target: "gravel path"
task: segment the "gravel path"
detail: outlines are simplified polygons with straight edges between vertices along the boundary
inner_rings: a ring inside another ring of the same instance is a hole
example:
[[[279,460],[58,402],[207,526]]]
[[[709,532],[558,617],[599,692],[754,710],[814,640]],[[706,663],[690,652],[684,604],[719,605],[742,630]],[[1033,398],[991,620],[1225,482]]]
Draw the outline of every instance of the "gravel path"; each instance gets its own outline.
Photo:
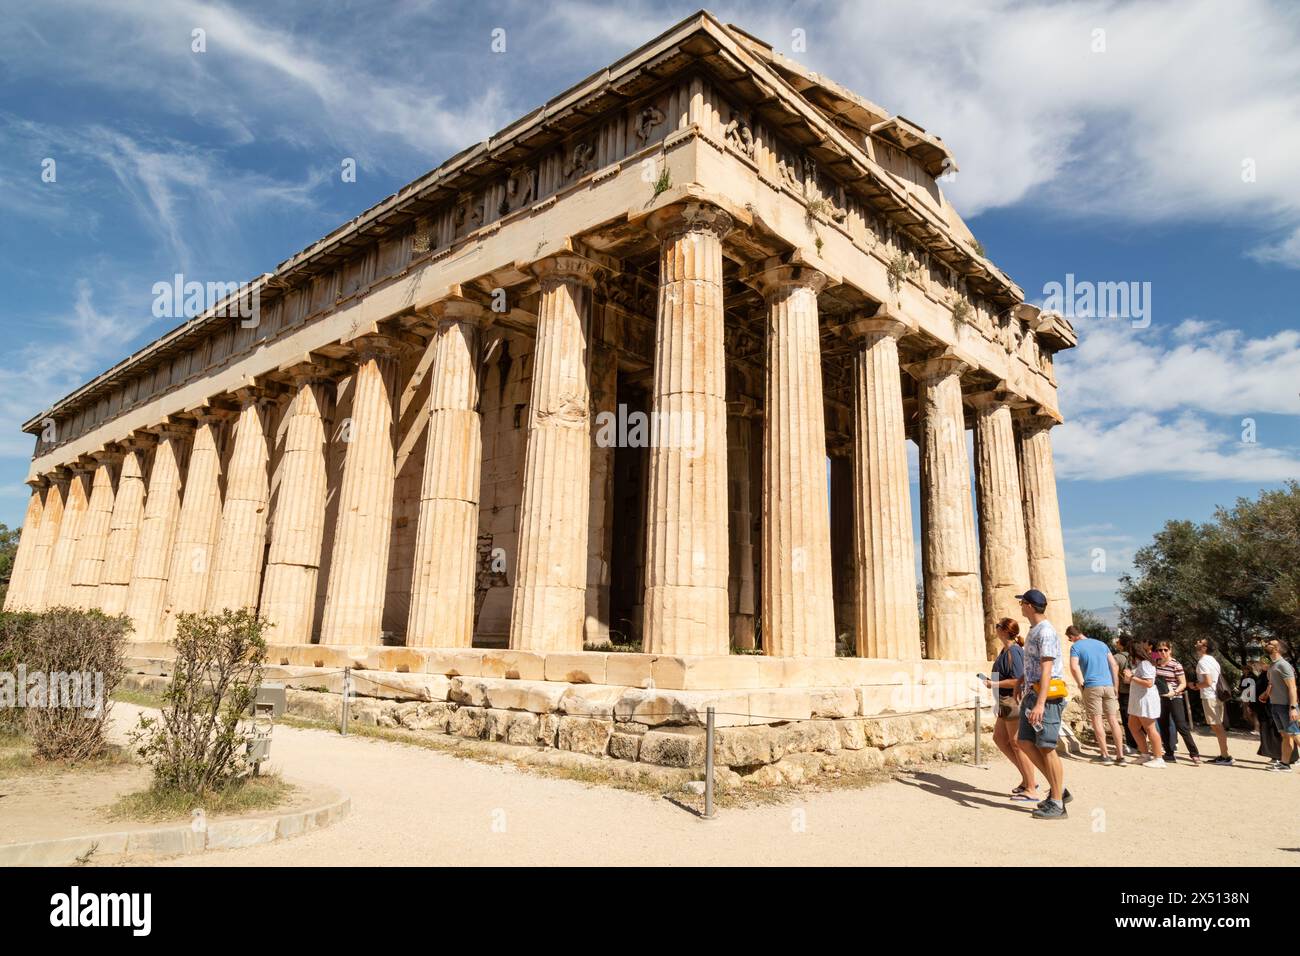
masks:
[[[1300,824],[1293,810],[1300,792],[1300,776],[1265,773],[1253,740],[1237,735],[1229,740],[1237,767],[1178,765],[1161,770],[1103,767],[1076,758],[1067,762],[1067,782],[1076,797],[1066,822],[1033,821],[1027,808],[1005,799],[1016,778],[1003,757],[994,750],[988,768],[938,763],[876,787],[796,793],[781,803],[720,810],[716,820],[704,821],[664,798],[537,775],[387,741],[279,726],[275,729],[274,763],[285,776],[337,786],[352,796],[352,814],[324,831],[282,843],[173,861],[186,866],[402,864],[425,865],[696,865],[700,864],[915,865],[1039,864],[1045,861],[1044,830],[1054,834],[1050,862],[1085,865],[1300,865]],[[117,705],[115,718],[133,721],[132,707]],[[1217,753],[1212,737],[1202,736],[1201,749]]]

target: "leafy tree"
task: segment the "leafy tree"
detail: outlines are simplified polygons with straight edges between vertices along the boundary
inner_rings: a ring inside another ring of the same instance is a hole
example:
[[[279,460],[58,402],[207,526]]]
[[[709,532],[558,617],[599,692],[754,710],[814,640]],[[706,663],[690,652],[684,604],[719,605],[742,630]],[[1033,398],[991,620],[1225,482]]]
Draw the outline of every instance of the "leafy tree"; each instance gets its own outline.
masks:
[[[0,605],[4,601],[9,586],[21,532],[21,528],[11,529],[4,524],[0,522]]]
[[[1109,646],[1113,641],[1116,635],[1115,630],[1094,613],[1087,610],[1075,610],[1072,614],[1072,623],[1076,626],[1087,636],[1101,641]]]
[[[1219,507],[1210,522],[1170,521],[1135,557],[1133,574],[1121,577],[1122,625],[1141,640],[1170,640],[1180,660],[1191,661],[1196,640],[1211,639],[1226,658],[1242,667],[1271,636],[1283,637],[1294,643],[1300,632],[1300,483],[1293,481],[1281,489],[1261,493],[1257,500],[1240,498],[1232,508]]]

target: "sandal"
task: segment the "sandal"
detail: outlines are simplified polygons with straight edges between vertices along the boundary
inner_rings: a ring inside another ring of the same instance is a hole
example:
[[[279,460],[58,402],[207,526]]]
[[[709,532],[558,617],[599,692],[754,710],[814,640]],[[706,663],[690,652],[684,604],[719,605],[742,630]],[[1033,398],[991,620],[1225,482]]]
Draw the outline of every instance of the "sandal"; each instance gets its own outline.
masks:
[[[1010,799],[1014,802],[1030,802],[1039,803],[1041,802],[1037,795],[1037,790],[1031,792],[1021,789],[1021,793],[1013,793]]]

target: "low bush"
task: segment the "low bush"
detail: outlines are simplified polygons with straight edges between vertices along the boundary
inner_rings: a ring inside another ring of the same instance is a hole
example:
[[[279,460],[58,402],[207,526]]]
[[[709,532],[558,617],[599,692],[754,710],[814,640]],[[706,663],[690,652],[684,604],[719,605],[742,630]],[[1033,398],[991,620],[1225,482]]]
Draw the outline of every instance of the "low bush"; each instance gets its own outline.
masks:
[[[160,716],[142,715],[130,738],[138,753],[152,765],[156,789],[200,796],[220,791],[249,772],[245,748],[252,731],[249,711],[261,682],[267,647],[263,634],[268,625],[249,610],[225,611],[217,615],[179,614],[173,675],[164,693]]]

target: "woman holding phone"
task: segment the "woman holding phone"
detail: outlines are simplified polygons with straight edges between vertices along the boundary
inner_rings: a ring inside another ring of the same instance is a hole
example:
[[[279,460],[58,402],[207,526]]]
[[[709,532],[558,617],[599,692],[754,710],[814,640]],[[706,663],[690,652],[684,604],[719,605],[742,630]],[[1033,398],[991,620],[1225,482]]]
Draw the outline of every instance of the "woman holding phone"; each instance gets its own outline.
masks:
[[[1023,676],[1023,652],[1019,642],[1019,624],[1011,618],[1003,618],[995,625],[995,632],[1003,647],[994,663],[992,677],[984,677],[985,686],[997,689],[996,714],[994,741],[999,750],[1011,761],[1021,775],[1021,783],[1011,792],[1012,801],[1039,803],[1039,798],[1033,764],[1016,742],[1019,728],[1018,688]]]
[[[1134,641],[1130,646],[1131,665],[1123,674],[1130,683],[1129,716],[1130,728],[1138,745],[1139,752],[1144,755],[1138,758],[1143,767],[1158,768],[1166,766],[1163,756],[1164,752],[1160,734],[1156,726],[1161,710],[1160,694],[1156,687],[1156,669],[1151,660],[1151,645],[1144,641]]]

